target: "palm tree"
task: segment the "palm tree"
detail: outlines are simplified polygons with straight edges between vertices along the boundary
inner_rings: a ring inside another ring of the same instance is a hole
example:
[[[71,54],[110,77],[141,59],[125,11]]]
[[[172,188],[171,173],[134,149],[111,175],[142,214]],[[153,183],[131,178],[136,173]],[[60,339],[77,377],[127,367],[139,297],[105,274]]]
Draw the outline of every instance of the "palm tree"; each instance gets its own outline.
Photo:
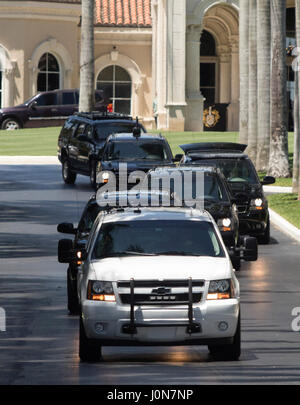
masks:
[[[256,169],[262,171],[266,171],[268,167],[270,142],[270,84],[271,66],[270,62],[271,58],[271,50],[270,46],[271,36],[271,19],[270,0],[257,0],[257,37],[259,40],[257,48],[257,58],[258,98],[258,122],[257,145],[257,150]]]
[[[79,109],[80,112],[89,112],[93,111],[94,105],[94,0],[82,0],[82,8],[81,31],[81,44],[80,67],[80,86]]]
[[[240,74],[240,113],[239,136],[239,141],[246,144],[248,141],[248,116],[249,82],[249,0],[244,0],[240,2],[239,21],[239,52]]]
[[[287,100],[286,77],[286,46],[285,42],[286,36],[286,0],[271,0],[271,26],[272,32],[271,49],[272,53],[271,82],[271,127],[270,154],[268,174],[275,177],[289,177],[290,175],[288,156],[288,143],[287,120]]]
[[[293,178],[293,191],[298,193],[298,200],[300,200],[300,132],[300,111],[299,113],[300,101],[299,99],[300,95],[300,82],[299,73],[300,65],[299,61],[300,55],[300,0],[295,0],[296,33],[297,53],[296,60],[297,62],[294,67],[295,73],[295,94],[294,117],[294,155]]]
[[[248,125],[248,145],[247,152],[251,159],[256,163],[257,147],[257,0],[249,0],[249,103],[248,110],[249,108]]]
[[[299,191],[299,168],[300,170],[299,163],[300,147],[299,124],[299,86],[298,82],[299,78],[299,72],[295,71],[295,81],[294,104],[294,143],[293,166],[293,182],[292,184],[293,192],[296,193]]]

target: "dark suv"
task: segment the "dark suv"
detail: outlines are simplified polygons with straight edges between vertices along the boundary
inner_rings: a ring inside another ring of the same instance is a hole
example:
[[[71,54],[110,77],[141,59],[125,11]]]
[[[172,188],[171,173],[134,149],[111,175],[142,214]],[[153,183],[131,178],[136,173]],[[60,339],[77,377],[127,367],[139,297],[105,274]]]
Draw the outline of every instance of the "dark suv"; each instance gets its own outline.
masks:
[[[126,172],[127,179],[133,171],[138,171],[146,173],[157,166],[170,165],[174,163],[173,155],[170,147],[166,139],[160,134],[140,133],[134,128],[133,132],[116,134],[109,136],[104,147],[102,158],[99,161],[97,168],[97,182],[99,186],[112,181],[111,176],[114,175],[113,181],[120,187],[119,178],[119,174],[120,164],[126,164],[127,174]],[[126,184],[129,187],[134,184]]]
[[[150,190],[154,187],[159,187],[159,191],[169,191],[170,197],[170,205],[189,207],[196,207],[196,197],[200,198],[204,203],[203,207],[212,215],[219,228],[225,244],[229,251],[235,251],[243,241],[239,237],[239,222],[237,209],[235,204],[235,200],[232,195],[225,177],[219,169],[213,166],[182,166],[176,167],[162,167],[149,171],[142,185]],[[203,191],[204,195],[201,195],[202,190],[197,190],[197,179],[196,177],[198,173],[203,175],[204,187]],[[230,256],[235,270],[240,270],[240,254]],[[177,184],[174,183],[177,178]]]
[[[102,155],[104,146],[109,135],[119,133],[128,132],[132,132],[134,127],[138,125],[142,132],[147,132],[141,124],[137,124],[131,117],[120,114],[107,113],[93,113],[89,114],[81,113],[74,114],[73,116],[69,117],[62,128],[58,140],[58,158],[62,164],[62,176],[65,183],[70,184],[74,184],[77,174],[85,175],[90,177],[91,185],[94,187],[96,183],[96,165]]]
[[[78,111],[79,95],[79,91],[76,89],[68,89],[66,90],[58,90],[39,93],[23,103],[23,104],[13,107],[5,108],[0,109],[0,121],[1,129],[8,130],[14,130],[26,127],[37,127],[62,125],[62,124],[67,117]],[[102,90],[95,90],[95,111],[106,111],[109,100],[104,99],[103,92]]]
[[[244,152],[247,145],[232,143],[199,143],[183,145],[180,146],[185,153],[180,164],[194,165],[213,164],[220,168],[228,182],[233,196],[235,197],[239,215],[240,233],[257,237],[259,242],[264,244],[268,244],[270,240],[270,221],[268,207],[268,202],[263,191],[263,185],[273,184],[275,180],[272,176],[266,176],[261,182],[251,160]]]

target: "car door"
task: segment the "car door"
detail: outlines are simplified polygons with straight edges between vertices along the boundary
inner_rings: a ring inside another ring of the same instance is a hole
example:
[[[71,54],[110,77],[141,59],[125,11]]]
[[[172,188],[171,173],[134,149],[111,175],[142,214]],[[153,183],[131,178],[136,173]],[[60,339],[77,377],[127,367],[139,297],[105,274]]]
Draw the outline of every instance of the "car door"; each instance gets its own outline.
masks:
[[[85,128],[85,124],[83,123],[76,123],[78,124],[74,126],[69,142],[68,149],[69,163],[72,168],[78,170],[80,170],[80,161],[79,154],[80,138],[83,134],[84,135]]]
[[[35,99],[30,106],[29,116],[29,120],[33,121],[36,120],[40,120],[44,118],[48,118],[53,116],[54,114],[57,115],[58,98],[56,92],[50,92],[48,93],[42,93],[35,98]]]
[[[59,107],[60,115],[60,116],[65,117],[72,115],[77,109],[78,111],[78,105],[76,105],[75,92],[72,90],[65,90],[61,91],[61,103]]]
[[[85,174],[89,174],[90,170],[90,155],[93,154],[95,148],[94,133],[93,127],[91,125],[87,124],[86,126],[85,124],[84,132],[80,135],[78,137],[78,164],[81,171],[87,173]]]

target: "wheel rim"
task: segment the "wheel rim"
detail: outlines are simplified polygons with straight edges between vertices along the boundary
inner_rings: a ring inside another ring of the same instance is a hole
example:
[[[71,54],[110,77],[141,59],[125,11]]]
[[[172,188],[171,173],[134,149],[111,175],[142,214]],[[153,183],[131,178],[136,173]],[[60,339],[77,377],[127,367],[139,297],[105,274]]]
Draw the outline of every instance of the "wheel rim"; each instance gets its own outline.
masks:
[[[19,129],[19,125],[14,121],[8,121],[5,126],[5,129],[8,130],[15,130]]]

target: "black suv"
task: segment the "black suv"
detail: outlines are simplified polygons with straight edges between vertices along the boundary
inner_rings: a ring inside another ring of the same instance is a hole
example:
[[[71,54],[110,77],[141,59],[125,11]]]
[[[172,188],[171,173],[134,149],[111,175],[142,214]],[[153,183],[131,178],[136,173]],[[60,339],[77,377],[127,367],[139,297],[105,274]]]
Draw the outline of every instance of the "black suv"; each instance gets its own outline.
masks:
[[[200,199],[204,198],[204,207],[213,217],[219,228],[225,244],[229,251],[235,252],[242,242],[239,236],[239,221],[237,208],[235,204],[235,200],[232,195],[227,182],[221,171],[217,168],[213,166],[204,166],[200,167],[186,166],[178,167],[162,167],[149,171],[141,187],[147,187],[149,191],[155,187],[159,187],[159,191],[169,191],[170,199],[170,205],[186,206],[196,208],[196,204],[195,199],[200,196]],[[202,196],[202,190],[196,190],[197,173],[203,174],[204,186],[204,195]],[[240,267],[240,255],[231,256],[232,264],[237,271]],[[175,183],[176,178],[180,181],[181,191]],[[168,179],[168,183],[164,182],[164,178]],[[180,196],[177,195],[179,190]],[[165,185],[168,188],[164,189]]]
[[[96,166],[97,162],[102,156],[104,146],[109,135],[122,132],[131,132],[136,125],[140,128],[142,132],[147,132],[141,124],[137,124],[131,117],[115,113],[94,113],[88,114],[82,113],[78,113],[69,117],[62,128],[58,140],[58,158],[62,164],[62,176],[65,183],[70,184],[74,184],[77,174],[89,176],[93,188],[96,182]]]
[[[185,153],[181,160],[181,164],[197,165],[210,164],[214,164],[220,168],[228,182],[232,193],[236,199],[239,216],[240,230],[240,234],[246,234],[257,237],[259,242],[264,244],[268,244],[270,240],[270,221],[268,207],[268,203],[263,191],[263,185],[273,184],[275,181],[274,177],[266,176],[261,183],[251,159],[244,153],[247,145],[232,143],[195,143],[180,146]]]
[[[102,157],[97,166],[97,183],[100,186],[112,180],[108,177],[111,175],[115,176],[114,181],[118,187],[120,164],[126,164],[127,177],[134,171],[140,171],[145,173],[158,166],[173,164],[174,161],[171,149],[166,139],[160,134],[154,134],[142,133],[135,128],[132,133],[123,133],[112,135],[107,138]],[[129,183],[127,187],[131,186]]]
[[[39,93],[23,103],[23,104],[13,107],[4,108],[0,109],[0,121],[1,129],[8,130],[13,130],[25,127],[37,127],[61,125],[67,117],[78,111],[79,95],[79,89],[66,89],[64,90],[58,90],[43,92]],[[106,111],[109,100],[105,100],[103,90],[95,90],[95,111]]]

